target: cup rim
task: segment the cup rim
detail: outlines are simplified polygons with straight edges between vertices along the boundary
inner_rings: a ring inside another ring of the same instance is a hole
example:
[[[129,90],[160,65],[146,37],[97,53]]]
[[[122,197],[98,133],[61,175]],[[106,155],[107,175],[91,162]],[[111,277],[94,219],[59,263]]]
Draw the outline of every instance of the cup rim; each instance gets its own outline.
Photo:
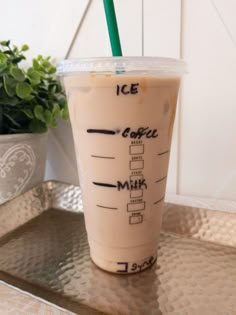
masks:
[[[94,73],[113,73],[115,74],[140,73],[140,72],[145,73],[163,75],[167,76],[172,75],[181,76],[188,71],[186,69],[186,64],[183,59],[179,59],[160,57],[148,57],[144,56],[130,57],[123,57],[117,56],[119,57],[95,57],[85,58],[69,59],[63,60],[57,64],[57,74],[60,76],[64,76],[77,74]]]

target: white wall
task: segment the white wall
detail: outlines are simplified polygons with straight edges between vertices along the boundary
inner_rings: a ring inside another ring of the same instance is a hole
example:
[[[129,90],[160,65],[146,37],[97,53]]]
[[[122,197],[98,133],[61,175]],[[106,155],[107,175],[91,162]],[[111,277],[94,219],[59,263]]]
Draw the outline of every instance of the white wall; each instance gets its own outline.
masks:
[[[189,63],[189,74],[186,76],[182,91],[181,106],[179,168],[179,180],[178,193],[188,195],[197,195],[236,200],[236,0],[224,0],[207,1],[203,0],[185,0],[183,10],[183,32],[182,36],[183,56]]]
[[[120,29],[120,33],[124,55],[157,55],[177,58],[182,57],[187,61],[189,73],[184,80],[178,106],[179,106],[174,132],[167,192],[177,194],[236,200],[236,53],[236,0],[114,0]],[[39,53],[52,55],[60,59],[67,57],[96,56],[107,56],[111,55],[103,8],[102,0],[53,0],[49,1],[9,0],[4,5],[4,14],[0,18],[1,39],[10,39],[17,44],[28,43],[32,49],[31,56]],[[49,151],[47,177],[74,183],[78,183],[70,123],[61,122],[58,129],[52,130],[49,141]]]

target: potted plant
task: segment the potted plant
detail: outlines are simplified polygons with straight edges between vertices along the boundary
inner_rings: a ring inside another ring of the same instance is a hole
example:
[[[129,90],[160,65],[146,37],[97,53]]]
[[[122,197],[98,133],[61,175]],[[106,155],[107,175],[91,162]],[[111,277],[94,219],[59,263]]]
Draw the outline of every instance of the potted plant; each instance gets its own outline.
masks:
[[[56,69],[51,61],[51,57],[46,58],[39,56],[33,60],[28,68],[23,67],[21,62],[26,59],[24,53],[30,48],[25,44],[21,48],[11,45],[10,41],[2,41],[0,44],[0,204],[25,191],[43,180],[45,168],[47,135],[48,128],[57,126],[57,118],[68,119],[68,113],[66,99],[60,83],[55,76]]]

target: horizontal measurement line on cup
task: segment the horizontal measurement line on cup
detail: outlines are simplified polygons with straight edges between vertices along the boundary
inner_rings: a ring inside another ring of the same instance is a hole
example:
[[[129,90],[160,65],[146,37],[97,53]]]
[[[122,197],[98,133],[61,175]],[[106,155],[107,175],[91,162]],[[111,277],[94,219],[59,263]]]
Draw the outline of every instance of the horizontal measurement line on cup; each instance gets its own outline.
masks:
[[[90,156],[94,158],[108,159],[115,159],[115,157],[104,156],[92,155]]]
[[[156,181],[155,183],[158,183],[165,180],[167,177],[167,176],[164,177]]]
[[[97,182],[93,182],[93,184],[98,186],[107,187],[116,188],[117,186],[117,185],[106,183]]]
[[[158,154],[160,156],[166,154],[170,152],[169,150],[162,152]]]
[[[155,202],[154,203],[155,206],[157,204],[164,200],[164,195],[162,198]]]
[[[97,207],[107,209],[116,210],[119,208],[105,206],[100,205],[96,205]]]
[[[117,132],[113,130],[101,129],[87,129],[87,133],[95,133],[102,134],[111,135],[115,135]]]

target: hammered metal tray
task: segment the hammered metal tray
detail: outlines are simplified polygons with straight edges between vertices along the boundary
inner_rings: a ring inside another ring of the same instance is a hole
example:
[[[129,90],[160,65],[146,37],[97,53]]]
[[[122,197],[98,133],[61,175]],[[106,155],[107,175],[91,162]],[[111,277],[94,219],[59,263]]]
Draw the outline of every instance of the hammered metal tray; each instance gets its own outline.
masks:
[[[94,314],[127,315],[236,315],[236,214],[171,204],[165,204],[164,219],[157,263],[149,269],[138,274],[121,276],[107,273],[96,267],[89,258],[89,251],[85,230],[80,188],[70,185],[49,181],[41,185],[5,204],[0,207],[0,280],[22,289],[73,312],[82,315]]]

